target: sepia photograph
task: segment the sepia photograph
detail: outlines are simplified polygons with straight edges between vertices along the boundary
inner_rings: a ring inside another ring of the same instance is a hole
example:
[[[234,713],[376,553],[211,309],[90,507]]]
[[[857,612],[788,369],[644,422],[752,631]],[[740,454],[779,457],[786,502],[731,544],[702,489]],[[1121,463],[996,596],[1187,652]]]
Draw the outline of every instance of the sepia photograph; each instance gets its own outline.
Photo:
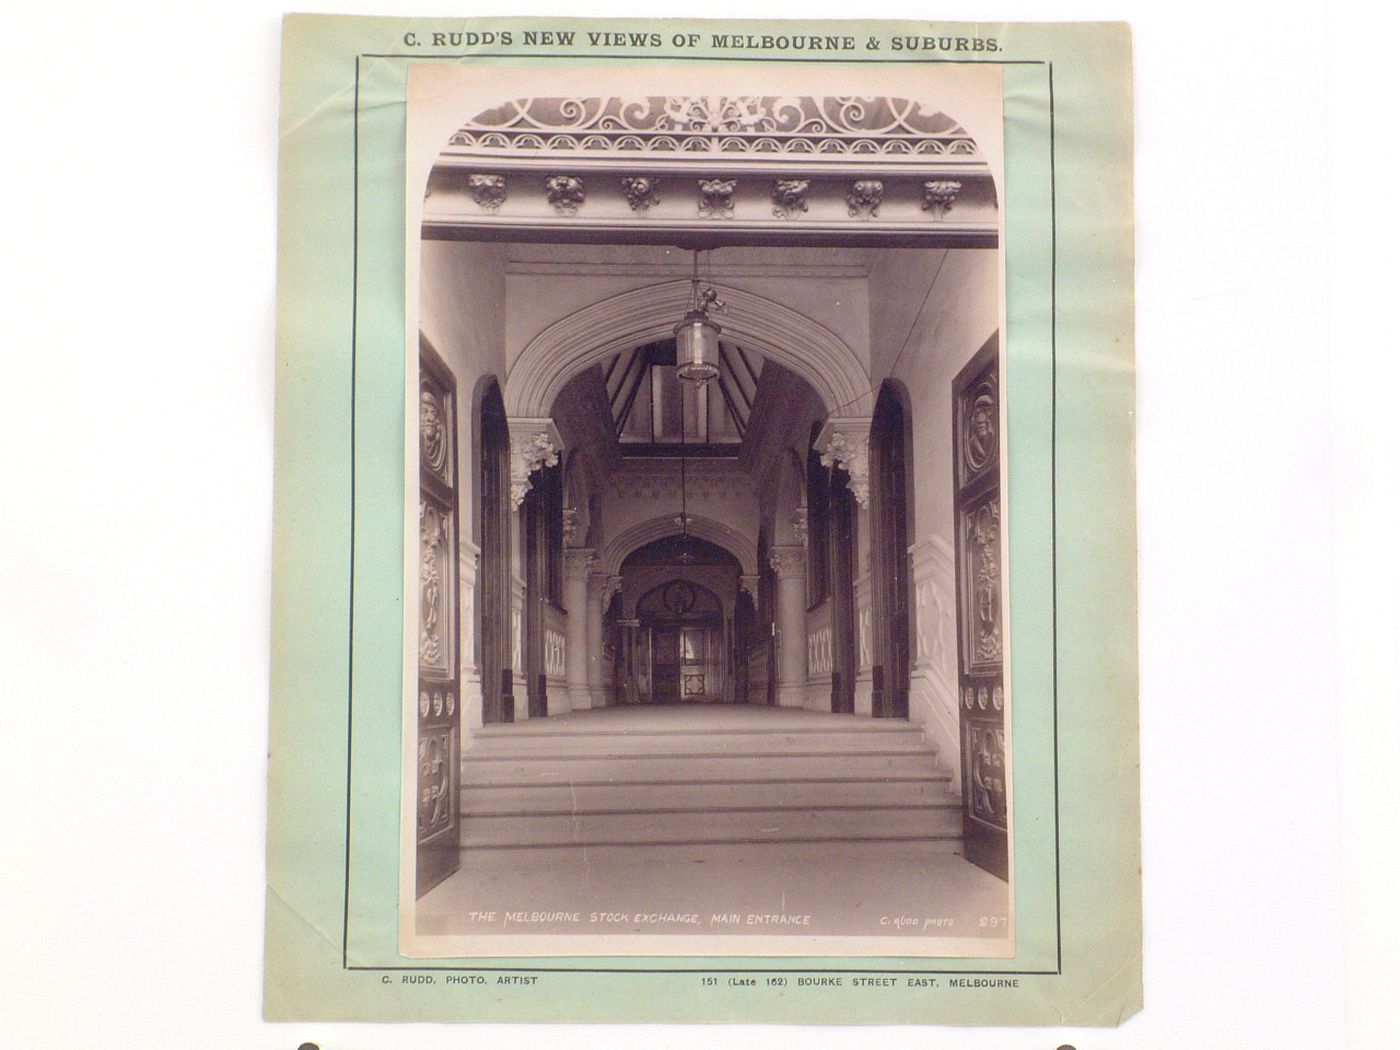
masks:
[[[1013,821],[1004,455],[1001,71],[995,64],[809,72],[769,65],[632,69],[479,69],[419,63],[408,67],[407,289],[406,406],[404,745],[400,950],[412,958],[524,954],[1007,957],[1015,951],[1009,832]]]

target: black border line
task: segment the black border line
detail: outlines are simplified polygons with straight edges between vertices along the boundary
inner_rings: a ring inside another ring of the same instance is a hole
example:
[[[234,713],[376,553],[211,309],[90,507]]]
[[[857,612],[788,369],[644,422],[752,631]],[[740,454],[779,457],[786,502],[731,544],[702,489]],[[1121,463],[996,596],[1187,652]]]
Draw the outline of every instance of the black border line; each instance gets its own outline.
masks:
[[[342,969],[348,965],[348,932],[350,888],[354,694],[355,537],[357,464],[356,457],[358,293],[359,141],[360,81],[361,56],[357,55],[355,66],[352,175],[353,188],[351,306],[350,443],[349,583],[348,597],[347,691],[348,695],[346,737],[347,765],[345,802],[346,813],[344,861],[344,895],[342,923]]]
[[[344,885],[342,920],[342,972],[422,972],[670,975],[679,974],[801,974],[806,973],[902,976],[1060,976],[1063,971],[1059,781],[1058,689],[1057,472],[1057,203],[1053,60],[1019,60],[910,58],[803,58],[791,57],[597,54],[577,55],[519,52],[476,52],[453,54],[374,52],[355,55],[352,179],[352,255],[351,354],[349,583]],[[564,59],[653,61],[775,62],[833,64],[961,64],[1042,65],[1047,67],[1050,144],[1051,274],[1051,506],[1052,748],[1055,867],[1056,966],[1054,970],[1002,970],[803,968],[762,967],[742,968],[671,967],[399,966],[361,966],[348,963],[353,753],[356,475],[356,424],[358,301],[359,141],[361,59],[376,58],[456,61],[478,58]]]

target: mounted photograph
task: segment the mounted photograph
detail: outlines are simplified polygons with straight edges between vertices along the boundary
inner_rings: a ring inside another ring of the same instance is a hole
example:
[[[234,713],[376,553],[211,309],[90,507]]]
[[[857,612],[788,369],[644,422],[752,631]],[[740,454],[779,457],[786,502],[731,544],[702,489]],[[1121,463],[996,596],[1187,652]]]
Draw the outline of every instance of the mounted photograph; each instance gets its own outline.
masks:
[[[407,71],[404,650],[399,949],[409,959],[557,955],[1011,957],[1015,952],[1010,601],[1007,585],[1003,75],[1000,65],[672,64],[525,66],[413,62]]]

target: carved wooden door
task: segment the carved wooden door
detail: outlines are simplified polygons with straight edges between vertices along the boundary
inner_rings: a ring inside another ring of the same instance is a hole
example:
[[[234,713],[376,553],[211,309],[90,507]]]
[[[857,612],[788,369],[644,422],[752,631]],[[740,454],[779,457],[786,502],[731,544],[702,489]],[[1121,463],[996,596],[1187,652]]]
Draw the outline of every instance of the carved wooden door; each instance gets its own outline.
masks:
[[[457,397],[453,376],[432,350],[424,345],[420,357],[419,627],[417,721],[417,894],[423,894],[457,869],[459,844],[460,672],[460,641],[458,607]]]
[[[964,842],[968,859],[1004,879],[1008,877],[1008,791],[1006,761],[1002,531],[1000,489],[1000,393],[996,337],[992,337],[953,380],[955,511],[959,685]]]

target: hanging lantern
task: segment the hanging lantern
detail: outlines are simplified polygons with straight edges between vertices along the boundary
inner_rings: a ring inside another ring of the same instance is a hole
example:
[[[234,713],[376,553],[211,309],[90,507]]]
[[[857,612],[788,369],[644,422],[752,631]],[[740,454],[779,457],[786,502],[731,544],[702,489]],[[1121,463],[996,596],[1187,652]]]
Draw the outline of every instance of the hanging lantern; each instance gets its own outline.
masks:
[[[694,262],[689,308],[681,322],[673,329],[677,347],[677,374],[682,379],[699,385],[719,377],[719,342],[720,326],[710,318],[708,312],[711,307],[723,309],[713,288],[700,289],[698,277],[698,253],[693,256]]]

